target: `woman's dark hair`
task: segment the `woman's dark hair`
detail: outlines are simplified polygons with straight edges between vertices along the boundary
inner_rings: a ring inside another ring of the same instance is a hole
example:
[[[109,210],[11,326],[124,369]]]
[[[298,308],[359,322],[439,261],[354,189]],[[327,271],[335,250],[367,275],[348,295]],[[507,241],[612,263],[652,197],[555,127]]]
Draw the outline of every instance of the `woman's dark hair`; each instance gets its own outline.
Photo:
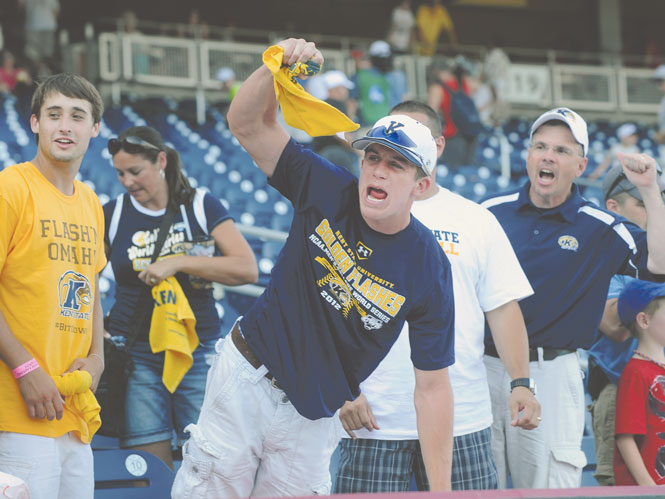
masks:
[[[165,177],[168,187],[168,204],[173,208],[177,208],[180,204],[189,205],[194,201],[195,190],[190,184],[182,169],[182,165],[179,153],[165,144],[160,133],[152,127],[144,126],[135,126],[122,131],[115,140],[118,148],[114,150],[113,155],[121,149],[130,154],[140,155],[152,163],[156,163],[159,152],[164,151],[167,157],[167,161],[165,169]],[[155,147],[142,147],[130,142],[132,137],[145,142]]]

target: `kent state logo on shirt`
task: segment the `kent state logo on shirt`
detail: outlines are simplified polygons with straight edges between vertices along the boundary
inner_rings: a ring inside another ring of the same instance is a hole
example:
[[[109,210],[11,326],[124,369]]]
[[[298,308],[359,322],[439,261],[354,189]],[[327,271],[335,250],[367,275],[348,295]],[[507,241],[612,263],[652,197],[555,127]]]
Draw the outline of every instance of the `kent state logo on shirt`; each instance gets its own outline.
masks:
[[[576,252],[579,246],[578,240],[573,236],[567,235],[563,235],[558,238],[558,243],[561,248],[565,250],[568,250]]]
[[[432,232],[435,238],[446,255],[451,256],[459,256],[459,250],[461,245],[460,234],[461,233],[453,231],[440,229],[432,229]]]
[[[58,285],[58,292],[61,316],[87,320],[90,318],[90,313],[92,305],[92,291],[89,281],[86,276],[73,271],[67,271],[60,277]]]
[[[358,259],[363,260],[367,259],[372,254],[373,250],[369,248],[361,242],[357,242],[356,247],[356,253],[358,257]]]

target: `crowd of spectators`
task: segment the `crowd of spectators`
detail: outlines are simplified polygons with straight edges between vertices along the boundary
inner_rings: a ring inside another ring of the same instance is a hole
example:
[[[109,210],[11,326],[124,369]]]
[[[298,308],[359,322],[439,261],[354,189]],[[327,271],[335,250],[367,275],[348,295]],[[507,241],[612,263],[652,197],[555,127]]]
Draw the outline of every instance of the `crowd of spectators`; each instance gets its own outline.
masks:
[[[591,217],[570,226],[580,234],[595,230],[598,234],[594,243],[604,240],[613,251],[613,257],[597,261],[592,274],[602,285],[616,273],[634,274],[638,267],[643,276],[653,278],[663,270],[660,251],[653,245],[661,240],[646,236],[646,211],[662,213],[650,193],[656,184],[661,195],[665,188],[661,177],[647,184],[643,174],[657,169],[654,161],[639,155],[638,126],[627,122],[617,129],[618,143],[609,150],[605,159],[589,178],[604,179],[604,194],[607,210],[625,218],[605,217],[581,197],[572,180],[584,173],[589,146],[586,124],[574,111],[564,108],[545,113],[532,125],[527,163],[529,180],[526,186],[506,196],[489,199],[484,205],[503,226],[535,291],[521,306],[529,333],[531,369],[537,373],[540,385],[551,391],[542,407],[546,422],[538,439],[525,439],[509,420],[498,424],[506,415],[504,400],[494,400],[494,394],[505,388],[506,372],[497,360],[502,352],[493,329],[494,341],[487,341],[485,362],[488,370],[493,412],[501,415],[491,432],[485,427],[486,437],[506,432],[494,448],[506,447],[505,458],[492,473],[499,477],[478,488],[505,487],[508,473],[512,473],[514,485],[528,487],[579,486],[580,463],[577,427],[571,432],[568,421],[579,422],[584,409],[579,403],[581,386],[575,349],[591,347],[601,354],[591,356],[603,372],[607,355],[618,356],[617,351],[603,347],[608,338],[593,342],[596,327],[587,327],[583,337],[572,338],[551,334],[561,327],[557,322],[570,323],[581,316],[579,309],[588,304],[598,316],[600,331],[615,340],[622,340],[623,357],[637,348],[637,339],[627,343],[628,329],[622,326],[621,334],[612,335],[610,325],[621,323],[616,312],[617,299],[628,279],[613,278],[602,319],[600,301],[587,294],[572,302],[570,312],[558,316],[558,311],[543,313],[545,304],[570,300],[568,282],[545,274],[532,240],[528,241],[515,229],[529,223],[541,224],[553,233],[561,228],[560,221],[546,220],[548,212],[570,218],[572,208]],[[371,126],[401,109],[407,115],[414,110],[398,107],[411,96],[405,73],[395,66],[395,55],[417,51],[436,56],[436,47],[441,33],[447,33],[451,44],[456,44],[455,31],[444,7],[436,0],[421,6],[415,17],[407,0],[395,7],[387,40],[377,40],[354,53],[358,69],[352,77],[339,70],[326,71],[302,83],[309,92],[360,123],[362,127],[355,137],[372,135]],[[432,136],[446,145],[437,149],[443,163],[451,167],[474,164],[478,135],[464,134],[459,109],[462,95],[471,103],[485,128],[499,126],[507,116],[506,79],[510,61],[500,46],[494,46],[483,61],[470,61],[461,56],[453,59],[435,57],[431,66],[427,98],[432,116],[427,115]],[[138,130],[126,131],[119,142],[125,144],[112,153],[119,176],[140,177],[133,156],[125,167],[116,155],[138,156],[152,168],[149,181],[123,181],[132,196],[141,190],[160,189],[165,192],[169,189],[167,149],[160,136],[145,139]],[[58,7],[57,0],[23,0],[32,10],[26,18],[26,45],[24,51],[37,75],[50,71],[49,62],[56,56],[46,41],[54,38]],[[599,483],[614,484],[609,455],[615,452],[606,443],[614,437],[606,418],[616,405],[616,385],[619,378],[605,373],[606,378],[594,395],[593,417],[599,455]],[[154,427],[136,430],[135,440],[126,439],[123,445],[153,451],[171,466],[171,431],[177,431],[179,444],[184,441],[184,423],[168,421],[154,440]],[[358,178],[361,153],[336,134],[312,139],[310,147],[321,156],[344,167]],[[16,92],[33,84],[30,72],[18,64],[12,52],[5,48],[0,69],[0,92]],[[556,413],[555,406],[562,406],[556,373],[566,372],[573,381],[575,407]],[[231,103],[240,86],[231,67],[221,67],[216,74],[221,89]],[[137,277],[152,286],[179,272],[172,258],[167,272],[158,273],[166,264],[150,266]],[[180,36],[207,36],[197,12],[194,8],[188,24],[181,27]],[[554,459],[544,454],[554,439],[562,443],[568,432],[571,453],[553,451]],[[144,215],[151,208],[165,209],[166,201],[156,206],[132,200],[124,203]],[[578,251],[578,238],[568,235],[557,240],[560,249]],[[125,32],[136,32],[136,17],[129,10],[124,17]],[[603,287],[586,279],[575,288],[577,294]],[[665,66],[656,68],[655,78],[665,94]],[[527,285],[513,296],[503,298],[514,303],[532,292]],[[515,455],[515,441],[518,447],[535,449],[528,459]],[[423,25],[426,16],[442,18],[437,29]],[[660,262],[660,268],[647,261],[647,248]],[[159,377],[163,366],[159,365],[150,384],[160,386]],[[652,225],[661,230],[662,215],[652,216]],[[567,262],[561,266],[575,275],[578,267]],[[137,137],[142,141],[139,153],[130,140]],[[205,365],[204,352],[201,348],[197,367]],[[216,206],[218,218],[226,219],[226,211]],[[478,307],[479,315],[486,314],[491,327],[491,313]],[[553,165],[558,161],[565,165],[561,174]],[[550,424],[555,420],[566,421],[566,426]],[[202,387],[202,372],[199,368],[197,383]],[[608,235],[605,231],[607,224],[616,228]],[[653,136],[659,142],[664,127]],[[429,171],[434,187],[437,173]],[[149,358],[149,346],[145,343],[143,353]],[[617,365],[612,365],[612,375],[617,375]],[[207,344],[207,352],[212,355],[214,348]],[[187,266],[187,274],[198,274]],[[194,202],[192,189],[188,203]],[[534,422],[539,409],[531,414]],[[241,282],[252,281],[251,274]],[[204,393],[200,389],[198,406]],[[267,174],[274,174],[274,164]],[[151,439],[141,438],[151,432]],[[187,422],[197,419],[190,415]]]

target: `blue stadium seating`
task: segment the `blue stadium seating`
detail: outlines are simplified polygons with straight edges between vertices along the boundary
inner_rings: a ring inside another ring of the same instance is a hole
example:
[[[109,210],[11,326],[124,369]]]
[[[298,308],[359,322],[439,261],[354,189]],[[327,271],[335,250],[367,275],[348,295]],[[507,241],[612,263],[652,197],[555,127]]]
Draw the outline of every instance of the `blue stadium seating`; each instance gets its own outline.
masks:
[[[95,499],[150,499],[160,497],[170,497],[170,491],[174,478],[174,472],[167,467],[161,460],[152,454],[142,451],[122,449],[93,450],[95,481]]]

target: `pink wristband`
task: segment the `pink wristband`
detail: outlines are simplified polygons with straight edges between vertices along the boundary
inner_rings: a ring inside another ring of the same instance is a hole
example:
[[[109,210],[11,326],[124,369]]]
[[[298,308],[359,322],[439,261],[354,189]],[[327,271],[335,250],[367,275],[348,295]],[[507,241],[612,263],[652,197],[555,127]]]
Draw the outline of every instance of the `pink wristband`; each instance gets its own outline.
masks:
[[[33,358],[28,361],[12,370],[13,375],[16,380],[35,370],[40,367],[37,361]]]

